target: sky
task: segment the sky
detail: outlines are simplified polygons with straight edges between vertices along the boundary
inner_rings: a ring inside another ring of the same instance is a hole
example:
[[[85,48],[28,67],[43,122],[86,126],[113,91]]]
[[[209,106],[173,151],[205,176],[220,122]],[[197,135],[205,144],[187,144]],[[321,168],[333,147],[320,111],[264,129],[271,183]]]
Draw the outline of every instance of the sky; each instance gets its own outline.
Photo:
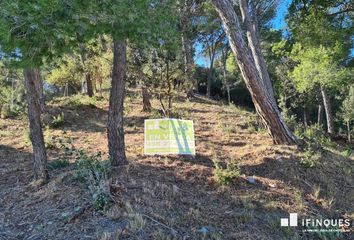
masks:
[[[281,30],[285,31],[287,27],[287,25],[285,19],[286,15],[288,11],[288,8],[292,0],[279,0],[279,4],[275,18],[271,21],[272,28],[277,30]],[[198,65],[205,67],[209,66],[209,62],[207,58],[206,57],[202,55],[202,47],[200,43],[196,43],[195,46],[196,53],[195,56],[195,63]]]

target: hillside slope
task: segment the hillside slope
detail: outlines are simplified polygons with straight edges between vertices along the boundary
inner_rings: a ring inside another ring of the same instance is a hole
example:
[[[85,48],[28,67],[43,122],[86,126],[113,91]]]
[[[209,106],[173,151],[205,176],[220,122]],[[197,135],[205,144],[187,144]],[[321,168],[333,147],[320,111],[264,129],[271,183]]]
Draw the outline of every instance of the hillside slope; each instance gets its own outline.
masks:
[[[106,100],[92,101],[79,97],[54,99],[48,106],[49,114],[43,118],[49,123],[53,117],[63,113],[63,119],[57,119],[56,128],[46,128],[45,133],[50,165],[50,182],[42,187],[31,182],[31,158],[26,119],[0,120],[0,239],[287,239],[291,238],[312,239],[320,235],[305,234],[295,228],[280,228],[280,218],[288,217],[288,212],[297,212],[300,216],[333,218],[338,217],[354,218],[354,160],[327,149],[313,168],[306,168],[300,163],[301,153],[294,147],[273,145],[265,130],[260,125],[254,113],[198,97],[190,101],[181,96],[175,104],[175,111],[181,118],[194,120],[197,157],[179,156],[143,156],[144,119],[160,117],[156,109],[150,114],[142,112],[141,100],[138,92],[130,91],[127,97],[125,128],[127,156],[130,164],[122,169],[113,169],[113,182],[101,181],[99,185],[78,179],[79,166],[74,162],[95,155],[94,159],[107,158],[106,124],[108,104]],[[103,210],[91,201],[109,185],[110,191],[109,203],[102,199]],[[153,101],[153,108],[159,109],[159,101]],[[348,239],[353,235],[331,236]],[[251,176],[254,183],[247,180]]]

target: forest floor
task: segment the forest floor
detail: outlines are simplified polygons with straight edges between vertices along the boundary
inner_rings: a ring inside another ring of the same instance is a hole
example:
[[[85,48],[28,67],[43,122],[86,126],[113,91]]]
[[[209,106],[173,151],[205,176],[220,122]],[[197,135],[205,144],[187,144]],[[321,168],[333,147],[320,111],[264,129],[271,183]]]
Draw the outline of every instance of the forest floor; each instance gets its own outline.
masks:
[[[87,155],[102,152],[102,159],[107,159],[106,127],[108,104],[106,99],[88,103],[79,97],[53,99],[48,105],[48,111],[53,115],[64,114],[64,120],[58,128],[46,128],[45,132],[50,168],[50,182],[42,186],[31,183],[31,150],[26,119],[0,119],[0,239],[217,239],[354,239],[354,232],[343,234],[304,233],[297,227],[280,227],[280,218],[287,218],[291,212],[298,213],[300,218],[354,218],[354,156],[346,157],[340,154],[342,145],[326,149],[314,167],[306,169],[301,163],[302,153],[295,147],[274,145],[265,130],[258,125],[255,113],[233,106],[227,106],[219,102],[198,98],[191,100],[182,97],[174,103],[176,111],[181,118],[194,120],[196,147],[196,157],[180,156],[147,156],[143,155],[144,119],[160,117],[156,109],[151,113],[142,112],[141,99],[138,92],[131,90],[127,95],[125,114],[126,151],[129,165],[123,168],[113,170],[115,182],[109,184],[116,188],[111,201],[104,210],[97,210],[92,203],[93,192],[89,185],[77,180],[77,168],[75,157],[81,148]],[[239,176],[222,181],[215,166],[215,161],[228,166],[238,165],[237,169],[230,170],[231,174],[239,171]],[[159,110],[159,102],[154,100],[153,107]],[[69,164],[60,164],[63,158],[69,159]]]

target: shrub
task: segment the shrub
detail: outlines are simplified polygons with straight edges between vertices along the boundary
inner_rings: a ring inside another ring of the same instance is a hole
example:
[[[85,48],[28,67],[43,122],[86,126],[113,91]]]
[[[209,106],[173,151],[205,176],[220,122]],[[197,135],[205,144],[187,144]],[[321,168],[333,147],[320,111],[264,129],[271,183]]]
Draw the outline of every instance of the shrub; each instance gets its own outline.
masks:
[[[345,157],[349,158],[352,154],[354,150],[349,146],[347,146],[345,150],[340,153]]]
[[[110,169],[110,165],[109,161],[102,161],[101,157],[101,153],[94,155],[90,155],[86,154],[83,150],[80,150],[76,158],[77,174],[76,178],[81,181],[85,183],[91,193],[93,206],[94,206],[96,210],[103,210],[107,208],[110,201],[109,183]]]
[[[258,116],[248,116],[247,119],[247,128],[249,133],[253,133],[258,132],[265,130],[265,128],[263,124]]]
[[[2,106],[0,110],[0,117],[4,119],[9,118],[11,116],[11,112],[10,107],[8,104],[6,104]]]
[[[217,182],[222,185],[228,185],[236,178],[240,176],[240,167],[235,164],[233,164],[227,163],[226,167],[223,167],[219,160],[213,160],[215,169],[214,170],[214,176]]]
[[[65,121],[64,120],[64,113],[62,113],[56,116],[53,116],[52,120],[50,124],[51,126],[55,128],[59,127],[63,125]]]
[[[318,161],[320,160],[321,156],[322,155],[318,152],[314,151],[311,149],[307,149],[304,153],[302,158],[300,159],[300,163],[303,167],[307,168],[311,168],[315,166]]]
[[[49,162],[48,167],[51,171],[52,170],[63,168],[69,166],[70,163],[69,163],[68,159],[64,158],[59,158],[55,159]]]
[[[314,151],[322,151],[324,147],[332,147],[335,145],[334,144],[328,136],[326,136],[323,130],[319,125],[315,124],[304,129],[297,128],[295,132],[295,135],[299,138],[303,140],[308,144],[308,148],[309,148]]]
[[[88,106],[94,108],[96,107],[97,102],[97,98],[95,97],[90,97],[86,95],[75,95],[70,97],[68,104],[69,105],[75,108],[80,108],[84,106]]]

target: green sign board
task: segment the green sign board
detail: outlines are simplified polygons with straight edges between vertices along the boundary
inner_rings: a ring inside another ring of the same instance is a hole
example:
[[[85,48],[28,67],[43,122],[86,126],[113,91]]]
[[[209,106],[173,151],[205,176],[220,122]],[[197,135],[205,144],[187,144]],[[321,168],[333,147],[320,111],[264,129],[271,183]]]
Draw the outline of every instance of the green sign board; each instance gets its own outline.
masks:
[[[145,120],[144,133],[145,133],[144,150],[145,154],[176,154],[195,155],[195,147],[194,132],[193,121],[189,120],[184,120],[165,118],[167,119],[153,119]]]

